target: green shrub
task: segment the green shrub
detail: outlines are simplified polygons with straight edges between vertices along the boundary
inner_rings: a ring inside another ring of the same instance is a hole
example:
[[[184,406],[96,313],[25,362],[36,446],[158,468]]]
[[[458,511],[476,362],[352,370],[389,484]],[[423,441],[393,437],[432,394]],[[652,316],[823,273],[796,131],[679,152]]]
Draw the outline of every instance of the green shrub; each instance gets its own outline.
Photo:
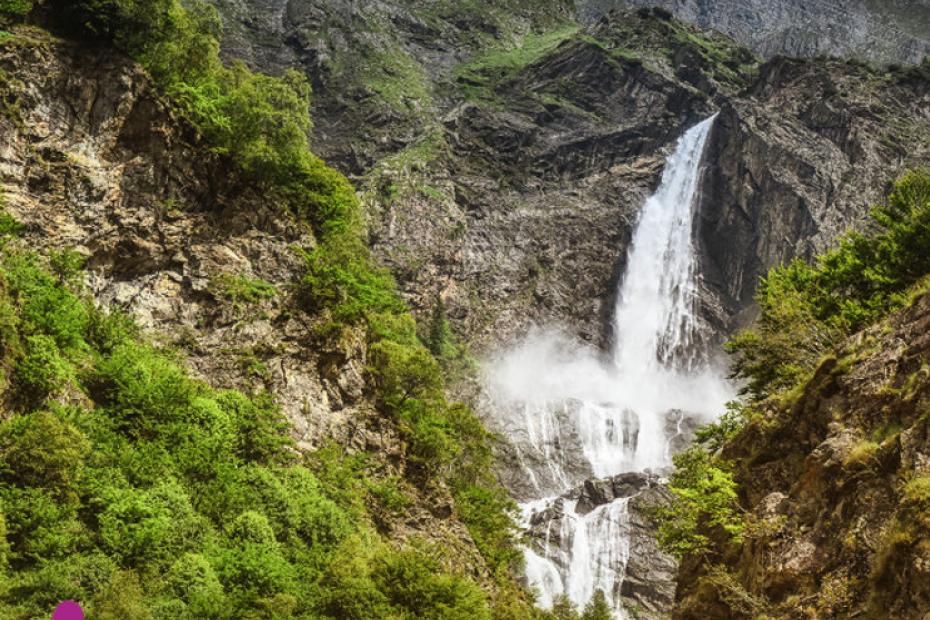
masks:
[[[166,588],[172,596],[184,602],[192,618],[214,618],[224,611],[225,595],[222,585],[217,577],[211,564],[203,555],[195,553],[187,553],[180,557],[170,568],[165,579]]]
[[[166,567],[183,553],[199,548],[209,527],[194,510],[184,489],[177,482],[169,481],[147,490],[135,489],[111,489],[105,498],[107,506],[99,515],[99,533],[103,549],[120,560],[123,565]]]
[[[716,463],[704,449],[698,446],[674,456],[675,470],[668,485],[673,497],[669,505],[659,506],[655,512],[659,524],[658,539],[662,547],[678,557],[704,551],[709,548],[711,537],[719,533],[726,539],[739,540],[744,527],[737,500],[737,485],[731,473]]]
[[[484,593],[472,583],[462,578],[444,573],[436,560],[435,553],[413,549],[399,551],[387,551],[379,558],[374,573],[374,580],[387,595],[389,602],[403,612],[401,618],[432,620],[490,620],[490,613]]]
[[[93,382],[97,398],[118,413],[117,426],[134,436],[150,435],[156,431],[158,425],[185,420],[190,405],[198,393],[198,387],[173,360],[151,348],[127,342],[117,346],[111,353],[99,362]]]
[[[134,571],[128,570],[115,573],[105,588],[101,589],[93,599],[91,607],[94,613],[94,617],[100,620],[154,620],[144,602],[144,593],[138,576]]]
[[[0,424],[0,473],[7,483],[19,486],[45,489],[61,497],[73,494],[82,472],[85,455],[89,445],[82,433],[52,413],[45,411],[14,417]]]
[[[33,335],[26,338],[25,355],[17,364],[15,370],[15,377],[22,392],[31,400],[42,401],[48,396],[53,395],[65,386],[74,377],[74,369],[62,354],[53,338],[45,335]]]
[[[84,333],[89,321],[88,307],[70,291],[61,285],[49,272],[44,269],[37,255],[25,253],[15,253],[5,258],[4,265],[6,279],[11,296],[18,307],[22,331],[28,335],[39,334],[53,338],[62,351],[70,353],[84,348]]]
[[[20,16],[28,14],[33,8],[33,0],[0,0],[0,14],[15,15]]]
[[[240,274],[223,274],[213,279],[212,284],[219,294],[235,304],[254,304],[266,299],[273,298],[277,292],[276,286],[261,279],[253,278]]]

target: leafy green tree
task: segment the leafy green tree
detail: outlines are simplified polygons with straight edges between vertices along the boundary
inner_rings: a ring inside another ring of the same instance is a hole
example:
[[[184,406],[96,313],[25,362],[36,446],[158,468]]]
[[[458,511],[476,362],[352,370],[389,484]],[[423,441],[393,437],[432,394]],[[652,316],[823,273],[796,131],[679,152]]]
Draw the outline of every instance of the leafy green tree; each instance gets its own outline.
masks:
[[[668,485],[673,497],[669,505],[657,507],[656,514],[659,524],[658,539],[663,548],[678,557],[704,551],[708,548],[712,535],[720,534],[725,539],[740,540],[744,527],[741,511],[738,504],[737,485],[731,473],[715,462],[700,445],[674,456],[675,470]]]
[[[226,599],[224,590],[211,564],[201,553],[185,553],[171,567],[165,579],[165,586],[172,596],[185,604],[187,613],[193,618],[215,618],[221,616],[225,610]]]
[[[5,14],[15,16],[22,16],[28,14],[33,8],[33,4],[32,0],[0,0],[0,15]]]
[[[116,572],[105,588],[101,590],[93,600],[91,608],[94,613],[94,617],[100,620],[153,620],[153,617],[147,608],[144,601],[144,592],[138,576],[133,570]]]
[[[553,620],[581,620],[575,607],[568,597],[564,594],[559,596],[554,600],[551,612]]]
[[[53,337],[39,334],[27,337],[25,345],[25,355],[17,364],[15,370],[15,377],[23,394],[29,401],[40,403],[60,390],[73,378],[74,372],[73,367],[62,354]]]
[[[401,618],[431,620],[490,620],[490,612],[483,592],[474,584],[457,576],[443,572],[437,562],[434,554],[416,549],[385,552],[378,560],[374,573],[374,580],[387,595],[391,604],[402,611]]]
[[[797,260],[771,271],[760,283],[755,297],[761,312],[755,327],[736,336],[728,346],[735,355],[734,375],[746,382],[745,392],[754,400],[761,400],[795,385],[812,370],[821,356],[847,335],[878,319],[907,302],[907,291],[930,273],[930,255],[926,251],[930,238],[930,172],[913,170],[899,178],[884,203],[873,209],[873,225],[871,234],[852,233],[843,238],[837,248],[820,256],[812,266]]]

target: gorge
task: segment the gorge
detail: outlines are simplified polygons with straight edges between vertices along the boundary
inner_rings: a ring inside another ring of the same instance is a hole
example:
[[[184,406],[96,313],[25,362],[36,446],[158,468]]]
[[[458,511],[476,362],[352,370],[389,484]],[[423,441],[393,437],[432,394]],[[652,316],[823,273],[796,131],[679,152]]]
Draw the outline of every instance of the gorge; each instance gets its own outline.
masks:
[[[923,2],[776,2],[673,1],[504,0],[496,3],[399,0],[0,0],[0,618],[46,618],[59,600],[78,600],[94,619],[551,620],[867,617],[923,620],[930,607],[926,302],[928,187],[920,170],[930,164],[930,81]]]

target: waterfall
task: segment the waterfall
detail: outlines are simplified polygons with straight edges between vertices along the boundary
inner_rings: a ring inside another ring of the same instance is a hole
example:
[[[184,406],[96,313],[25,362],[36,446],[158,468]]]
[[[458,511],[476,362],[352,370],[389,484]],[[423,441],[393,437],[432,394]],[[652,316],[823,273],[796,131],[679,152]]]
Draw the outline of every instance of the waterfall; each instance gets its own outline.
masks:
[[[625,273],[616,299],[612,355],[606,363],[601,355],[555,331],[536,331],[487,366],[488,390],[498,424],[511,440],[526,480],[515,492],[522,500],[523,523],[535,541],[525,548],[527,580],[538,592],[540,604],[549,607],[557,596],[565,595],[578,606],[584,605],[598,589],[603,590],[619,619],[623,617],[621,590],[630,554],[628,497],[621,497],[582,512],[572,488],[589,479],[670,466],[672,444],[681,434],[685,418],[708,418],[721,410],[733,392],[720,371],[711,364],[703,344],[706,330],[697,313],[699,272],[693,244],[694,209],[697,202],[705,144],[714,120],[713,116],[688,130],[679,140],[664,169],[660,185],[644,205],[628,251]]]

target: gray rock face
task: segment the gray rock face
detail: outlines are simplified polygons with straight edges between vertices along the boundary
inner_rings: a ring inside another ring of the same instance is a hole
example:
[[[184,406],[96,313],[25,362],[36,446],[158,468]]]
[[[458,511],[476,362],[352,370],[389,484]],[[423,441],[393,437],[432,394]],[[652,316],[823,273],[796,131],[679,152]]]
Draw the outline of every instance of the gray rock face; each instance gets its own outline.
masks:
[[[930,3],[926,0],[619,0],[579,0],[579,10],[584,19],[595,19],[610,9],[622,6],[661,7],[670,11],[678,18],[705,28],[714,29],[733,37],[765,57],[780,55],[808,58],[824,55],[861,58],[882,63],[902,62],[919,64],[930,51]]]
[[[879,75],[857,64],[835,61],[805,62],[780,58],[764,65],[748,92],[724,103],[708,148],[709,169],[704,181],[698,236],[704,255],[703,271],[710,299],[730,317],[727,332],[746,324],[757,279],[773,266],[796,257],[808,258],[827,249],[841,233],[864,226],[870,205],[876,204],[895,175],[909,167],[924,165],[930,158],[930,143],[920,138],[930,129],[930,75],[905,71]]]
[[[534,29],[547,32],[573,12],[560,3],[551,17],[534,4],[504,3],[478,13],[466,8],[438,8],[399,0],[358,3],[305,0],[217,0],[229,26],[228,51],[272,72],[297,63],[315,81],[314,148],[356,178],[368,208],[372,244],[380,259],[392,269],[414,311],[426,317],[441,297],[456,332],[480,354],[539,324],[560,323],[588,342],[606,346],[614,293],[623,271],[626,247],[640,207],[656,185],[665,153],[685,128],[721,108],[711,143],[697,235],[703,258],[703,315],[723,336],[747,321],[757,278],[773,265],[824,248],[849,227],[860,226],[882,187],[904,167],[927,160],[927,76],[917,69],[881,74],[840,61],[771,61],[756,72],[753,57],[727,39],[703,36],[653,13],[622,12],[594,18],[607,6],[578,5],[591,24],[575,34],[564,33],[542,52],[501,69],[484,69]],[[800,15],[776,2],[771,11]]]

